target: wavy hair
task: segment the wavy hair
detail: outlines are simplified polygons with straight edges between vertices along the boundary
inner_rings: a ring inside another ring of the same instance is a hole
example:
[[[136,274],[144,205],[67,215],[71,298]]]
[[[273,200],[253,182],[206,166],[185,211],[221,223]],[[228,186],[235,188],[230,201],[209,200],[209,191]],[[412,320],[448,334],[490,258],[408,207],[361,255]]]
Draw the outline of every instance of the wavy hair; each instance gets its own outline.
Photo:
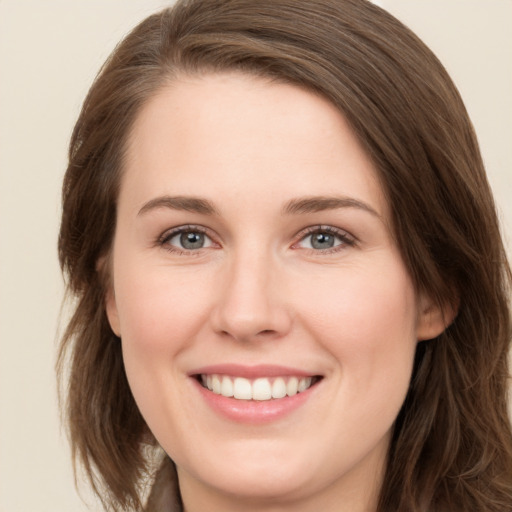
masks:
[[[89,92],[71,137],[68,166],[63,185],[63,211],[59,242],[59,258],[75,308],[60,346],[58,369],[65,387],[65,405],[74,460],[82,466],[107,510],[144,510],[145,491],[154,481],[154,466],[159,463],[157,445],[135,404],[123,369],[120,342],[109,327],[103,301],[109,278],[108,265],[99,265],[110,253],[116,222],[116,204],[128,134],[141,107],[178,74],[235,71],[296,85],[323,96],[340,110],[375,164],[392,213],[393,233],[415,287],[442,305],[457,305],[458,313],[452,324],[436,339],[419,343],[409,391],[394,428],[377,512],[510,512],[512,508],[512,435],[507,409],[508,366],[507,355],[511,342],[510,297],[511,272],[502,242],[496,212],[473,128],[462,101],[446,71],[429,49],[407,28],[387,12],[364,0],[185,0],[143,21],[120,43],[104,65]],[[168,486],[177,486],[171,462],[165,460],[149,503]]]

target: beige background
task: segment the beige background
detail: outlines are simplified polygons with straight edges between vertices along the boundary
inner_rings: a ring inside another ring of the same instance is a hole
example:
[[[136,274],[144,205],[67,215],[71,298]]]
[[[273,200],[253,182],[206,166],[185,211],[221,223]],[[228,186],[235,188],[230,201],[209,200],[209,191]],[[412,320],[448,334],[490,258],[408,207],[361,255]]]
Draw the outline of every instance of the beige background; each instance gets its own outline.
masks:
[[[62,290],[62,282],[56,259],[56,239],[58,230],[60,184],[65,166],[67,142],[81,102],[98,68],[121,36],[140,19],[168,2],[160,0],[0,0],[0,512],[51,512],[88,510],[75,493],[66,440],[60,429],[54,378],[55,341]],[[512,0],[380,0],[379,4],[390,10],[418,33],[443,61],[459,87],[475,124],[508,239],[512,239],[512,21]],[[91,510],[101,510],[92,501]]]

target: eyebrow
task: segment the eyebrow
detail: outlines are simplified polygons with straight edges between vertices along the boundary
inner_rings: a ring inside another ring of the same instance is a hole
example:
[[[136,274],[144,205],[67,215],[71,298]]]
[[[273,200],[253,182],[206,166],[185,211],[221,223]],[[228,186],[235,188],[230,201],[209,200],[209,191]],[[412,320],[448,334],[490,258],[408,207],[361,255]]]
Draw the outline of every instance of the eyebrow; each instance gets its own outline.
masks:
[[[379,218],[380,216],[375,209],[366,203],[354,198],[346,197],[315,196],[311,197],[292,199],[283,208],[283,214],[302,214],[311,213],[342,208],[356,208],[367,212]]]
[[[137,215],[141,215],[153,210],[158,209],[165,208],[192,212],[207,215],[218,215],[218,212],[211,202],[202,198],[182,196],[166,196],[168,195],[155,198],[145,203],[139,211]]]
[[[347,197],[314,196],[310,197],[300,198],[293,199],[286,203],[282,211],[284,215],[304,214],[343,208],[356,208],[367,212],[375,216],[380,218],[380,215],[368,204],[356,199]],[[211,202],[203,198],[183,196],[169,196],[165,195],[152,199],[144,204],[137,214],[142,215],[150,211],[157,209],[165,208],[192,212],[205,215],[219,215],[219,212]]]

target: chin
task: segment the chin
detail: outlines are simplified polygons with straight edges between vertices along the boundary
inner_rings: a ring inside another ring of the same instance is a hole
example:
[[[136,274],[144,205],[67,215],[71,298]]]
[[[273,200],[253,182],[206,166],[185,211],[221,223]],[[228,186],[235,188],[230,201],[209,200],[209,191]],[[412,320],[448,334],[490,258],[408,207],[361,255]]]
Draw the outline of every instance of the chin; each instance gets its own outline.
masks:
[[[215,471],[215,475],[209,474],[201,474],[197,475],[205,485],[225,495],[234,496],[243,501],[264,503],[268,501],[273,503],[288,502],[301,499],[310,492],[308,482],[312,481],[311,476],[306,476],[303,471],[296,470],[279,471],[267,464],[263,464],[257,467],[252,463],[242,468],[228,468]]]
[[[213,453],[201,452],[201,463],[181,466],[177,460],[178,474],[186,473],[204,485],[226,495],[237,496],[241,499],[262,501],[271,500],[275,502],[282,500],[286,501],[296,498],[300,498],[312,483],[318,482],[315,476],[315,464],[307,454],[299,454],[297,448],[291,451],[289,447],[279,447],[276,443],[267,439],[234,444]]]

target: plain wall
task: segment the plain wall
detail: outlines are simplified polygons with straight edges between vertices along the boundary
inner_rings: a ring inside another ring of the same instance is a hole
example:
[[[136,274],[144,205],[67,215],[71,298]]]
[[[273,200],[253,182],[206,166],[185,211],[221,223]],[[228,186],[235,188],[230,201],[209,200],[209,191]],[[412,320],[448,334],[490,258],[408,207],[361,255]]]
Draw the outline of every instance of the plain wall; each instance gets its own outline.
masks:
[[[99,67],[116,43],[138,20],[170,2],[156,0],[0,0],[0,512],[51,512],[88,510],[75,492],[67,442],[59,425],[54,368],[58,320],[63,288],[57,262],[56,247],[60,207],[60,187],[66,163],[67,144],[83,98]],[[443,61],[459,88],[473,119],[510,246],[512,233],[512,0],[383,0],[378,2],[415,30]],[[101,509],[92,501],[92,511]]]

